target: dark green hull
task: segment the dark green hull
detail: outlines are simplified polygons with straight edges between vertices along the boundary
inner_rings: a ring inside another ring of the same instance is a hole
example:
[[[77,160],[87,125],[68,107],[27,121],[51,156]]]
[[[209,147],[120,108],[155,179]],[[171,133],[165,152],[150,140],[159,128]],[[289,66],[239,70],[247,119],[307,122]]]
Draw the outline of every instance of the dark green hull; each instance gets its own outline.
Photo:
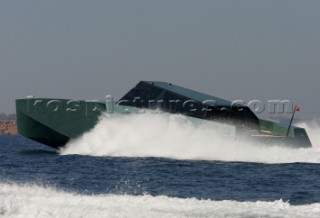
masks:
[[[58,148],[66,144],[71,138],[75,138],[94,127],[97,122],[101,112],[106,110],[105,104],[97,102],[76,101],[72,101],[64,99],[18,99],[16,102],[17,126],[19,134],[31,139],[54,148]]]
[[[156,109],[153,104],[157,101],[149,99],[157,99],[162,105],[156,104],[163,111],[169,113],[180,113],[185,115],[198,122],[197,120],[206,120],[213,123],[223,123],[235,130],[235,138],[248,138],[258,143],[277,145],[281,144],[298,148],[312,146],[305,129],[297,127],[291,126],[288,133],[288,126],[283,126],[273,122],[259,119],[248,107],[234,108],[228,101],[174,85],[161,82],[145,82],[143,81],[139,83],[121,99],[117,102],[81,101],[77,101],[65,99],[52,99],[36,98],[20,99],[16,100],[17,127],[20,134],[26,137],[46,145],[56,148],[64,146],[70,139],[74,139],[93,128],[98,121],[102,112],[127,114],[127,108],[131,111],[144,109],[148,109],[152,110]],[[192,107],[176,103],[179,102],[190,103],[191,100]],[[140,101],[136,100],[136,96],[139,96]],[[173,105],[171,99],[176,99]],[[211,99],[211,101],[203,101],[206,99]],[[201,109],[194,110],[196,107]],[[211,102],[215,102],[214,106]]]

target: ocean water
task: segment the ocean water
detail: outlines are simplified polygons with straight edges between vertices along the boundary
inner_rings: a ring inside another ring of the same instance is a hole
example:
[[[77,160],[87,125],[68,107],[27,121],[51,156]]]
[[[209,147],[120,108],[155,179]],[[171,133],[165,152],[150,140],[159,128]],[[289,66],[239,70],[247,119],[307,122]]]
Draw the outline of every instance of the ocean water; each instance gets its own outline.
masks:
[[[69,142],[65,149],[57,151],[20,136],[0,135],[0,217],[145,217],[320,217],[320,127],[314,123],[299,124],[306,128],[314,146],[307,149],[294,149],[278,145],[270,147],[266,145],[235,141],[204,126],[196,126],[180,115],[156,115],[145,114],[119,117],[102,117],[94,129],[75,140]]]

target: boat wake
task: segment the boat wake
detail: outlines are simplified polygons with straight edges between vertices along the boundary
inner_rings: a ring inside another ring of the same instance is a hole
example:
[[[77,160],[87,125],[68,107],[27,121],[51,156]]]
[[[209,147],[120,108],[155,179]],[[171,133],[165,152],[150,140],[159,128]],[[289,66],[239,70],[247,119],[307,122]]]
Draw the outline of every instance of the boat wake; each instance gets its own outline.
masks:
[[[311,123],[301,123],[300,126],[305,127],[313,144],[313,148],[305,148],[295,149],[279,145],[275,146],[253,143],[255,142],[235,140],[232,136],[226,134],[217,127],[215,128],[209,125],[207,121],[200,125],[196,125],[188,118],[181,115],[160,113],[162,114],[143,113],[145,114],[133,114],[124,116],[104,114],[94,128],[80,137],[69,142],[66,147],[60,150],[62,155],[73,154],[100,156],[152,157],[160,157],[178,159],[207,160],[220,161],[232,161],[270,163],[291,163],[295,162],[320,163],[320,146],[319,125]]]
[[[137,196],[108,194],[106,195],[91,195],[91,196],[65,192],[48,187],[42,187],[35,185],[23,185],[0,183],[0,216],[11,218],[16,217],[76,217],[100,217],[168,217],[172,218],[177,217],[274,217],[318,217],[320,210],[320,204],[316,203],[305,205],[300,205],[294,206],[287,202],[280,200],[269,202],[264,201],[250,202],[240,202],[228,200],[221,201],[205,200],[200,200],[193,198],[186,199],[163,196],[155,196],[145,195]]]

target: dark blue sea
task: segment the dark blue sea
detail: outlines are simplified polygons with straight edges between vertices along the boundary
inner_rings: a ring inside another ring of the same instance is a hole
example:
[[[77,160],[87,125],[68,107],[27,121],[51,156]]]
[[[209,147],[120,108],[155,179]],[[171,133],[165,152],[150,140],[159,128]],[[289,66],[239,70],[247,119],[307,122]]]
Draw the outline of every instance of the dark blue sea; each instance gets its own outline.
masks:
[[[77,143],[76,152],[70,152],[58,151],[32,141],[21,136],[1,135],[0,140],[0,217],[320,217],[320,154],[317,148],[304,149],[278,148],[261,148],[245,147],[246,152],[240,153],[237,161],[236,153],[228,156],[227,152],[232,153],[231,147],[240,145],[226,145],[226,150],[216,150],[217,156],[207,155],[194,148],[186,146],[185,150],[173,146],[173,154],[159,150],[155,151],[159,157],[154,157],[148,152],[135,151],[131,146],[128,153],[100,150],[96,147],[91,147],[91,153],[86,150],[79,149],[82,143],[87,143],[83,138]],[[92,134],[99,138],[98,130],[94,130]],[[86,140],[93,141],[92,136],[88,135]],[[101,145],[108,142],[98,140]]]

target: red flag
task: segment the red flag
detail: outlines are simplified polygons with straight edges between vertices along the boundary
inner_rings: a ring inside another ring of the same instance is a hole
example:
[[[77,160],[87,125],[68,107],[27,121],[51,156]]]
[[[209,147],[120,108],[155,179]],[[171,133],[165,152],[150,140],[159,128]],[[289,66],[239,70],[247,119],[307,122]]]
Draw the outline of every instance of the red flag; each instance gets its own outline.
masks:
[[[296,106],[296,111],[299,112],[300,111],[300,107],[298,106]]]

